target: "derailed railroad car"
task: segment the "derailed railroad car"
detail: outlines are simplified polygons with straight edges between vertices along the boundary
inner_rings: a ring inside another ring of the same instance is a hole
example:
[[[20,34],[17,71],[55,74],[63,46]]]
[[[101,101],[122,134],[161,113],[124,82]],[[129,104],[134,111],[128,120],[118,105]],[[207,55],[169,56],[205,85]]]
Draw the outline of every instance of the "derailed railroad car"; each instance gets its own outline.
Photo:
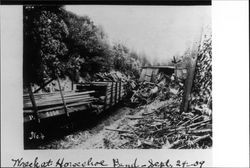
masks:
[[[118,104],[123,98],[125,94],[124,85],[122,81],[115,82],[112,81],[108,82],[96,82],[73,84],[75,85],[74,90],[70,91],[61,91],[49,93],[34,93],[30,91],[29,94],[23,94],[23,110],[25,138],[29,137],[31,131],[35,131],[40,132],[46,131],[56,127],[61,127],[70,123],[70,124],[75,122],[75,120],[84,122],[83,120],[89,117],[97,116],[102,113]]]

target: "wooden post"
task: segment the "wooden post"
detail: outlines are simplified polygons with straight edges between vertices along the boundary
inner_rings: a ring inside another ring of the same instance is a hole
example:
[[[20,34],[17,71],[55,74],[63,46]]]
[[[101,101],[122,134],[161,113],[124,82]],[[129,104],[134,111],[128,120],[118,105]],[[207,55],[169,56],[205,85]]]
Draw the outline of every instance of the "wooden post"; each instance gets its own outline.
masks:
[[[118,101],[118,96],[117,92],[118,82],[115,82],[115,105]]]
[[[187,71],[188,71],[187,73],[187,77],[185,81],[184,90],[182,101],[182,103],[181,107],[180,112],[187,112],[189,99],[190,97],[193,81],[195,70],[196,56],[194,60],[190,60],[189,64],[188,62]]]
[[[192,50],[190,55],[190,59],[187,65],[187,77],[185,81],[184,90],[182,101],[181,107],[180,108],[180,112],[187,112],[188,108],[188,105],[192,88],[195,72],[197,57],[198,57],[199,45],[200,45],[202,41],[202,37],[203,29],[200,31],[200,35],[199,40],[195,41],[197,42],[193,44]]]
[[[175,76],[177,79],[177,64],[175,62]]]
[[[121,99],[121,80],[119,83],[119,102]]]
[[[74,91],[74,83],[72,79],[71,84],[71,90]]]
[[[110,103],[110,108],[112,106],[113,98],[113,81],[111,85],[111,90]]]
[[[61,86],[58,75],[57,77],[57,81],[59,86],[60,93],[64,107],[65,112],[68,117],[69,115],[66,104],[64,98],[62,91]]]
[[[107,91],[108,85],[106,85],[105,89],[105,93],[104,106],[104,110],[106,110],[107,106],[107,95],[108,97]]]
[[[39,118],[37,106],[35,100],[32,89],[30,82],[28,88],[28,89],[30,100],[31,98],[31,102],[32,104],[34,113],[38,123],[40,123],[40,118]]]

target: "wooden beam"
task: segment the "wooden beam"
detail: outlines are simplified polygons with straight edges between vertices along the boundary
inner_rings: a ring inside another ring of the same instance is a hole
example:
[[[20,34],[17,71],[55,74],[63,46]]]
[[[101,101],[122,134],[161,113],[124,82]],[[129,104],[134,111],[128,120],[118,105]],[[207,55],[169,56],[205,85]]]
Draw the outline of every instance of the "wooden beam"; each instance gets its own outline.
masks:
[[[122,88],[121,84],[121,80],[119,83],[119,102],[121,99],[121,86]]]
[[[118,96],[117,92],[118,82],[115,82],[115,105],[118,101]]]
[[[107,87],[109,86],[106,86],[105,89],[105,98],[104,103],[105,101],[104,105],[104,109],[103,107],[104,111],[107,107],[107,94],[108,96],[107,91]]]
[[[34,96],[32,90],[31,84],[29,82],[28,90],[31,102],[33,107],[33,111],[34,113],[38,123],[40,123],[40,119],[38,115],[37,105],[36,104]]]
[[[64,98],[62,91],[61,86],[59,79],[59,77],[57,77],[57,81],[58,83],[61,96],[64,107],[65,112],[68,117],[69,115],[66,104]]]
[[[195,73],[196,65],[199,49],[200,44],[202,43],[203,33],[203,29],[202,29],[198,38],[193,44],[190,56],[190,59],[187,64],[187,77],[185,81],[184,90],[181,107],[180,108],[180,112],[187,112],[189,103],[190,96],[192,89],[193,82]]]
[[[112,106],[113,100],[113,83],[112,81],[111,90],[111,95],[110,102],[110,106]]]
[[[55,79],[50,79],[50,80],[46,82],[40,87],[36,90],[33,92],[36,93],[42,89],[47,85]]]
[[[184,90],[180,112],[187,112],[188,107],[188,103],[190,98],[191,91],[194,77],[196,61],[197,60],[197,56],[195,56],[195,53],[192,54],[196,57],[195,58],[189,58],[191,59],[188,64],[187,67],[188,70],[187,77],[185,81]]]

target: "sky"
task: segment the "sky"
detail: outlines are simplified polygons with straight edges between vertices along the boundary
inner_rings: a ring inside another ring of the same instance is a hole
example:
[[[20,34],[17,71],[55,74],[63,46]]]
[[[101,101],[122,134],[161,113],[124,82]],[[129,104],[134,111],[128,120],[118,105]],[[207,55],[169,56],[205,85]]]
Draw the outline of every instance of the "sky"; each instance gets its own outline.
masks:
[[[166,62],[175,55],[181,55],[192,45],[193,41],[197,41],[199,39],[201,32],[203,26],[211,25],[211,6],[124,6],[114,5],[110,6],[94,5],[72,5],[70,6],[65,6],[65,9],[74,13],[80,16],[88,15],[93,20],[96,25],[101,25],[107,35],[111,43],[119,42],[126,45],[129,48],[139,53],[145,53],[151,62],[156,61],[162,63]]]

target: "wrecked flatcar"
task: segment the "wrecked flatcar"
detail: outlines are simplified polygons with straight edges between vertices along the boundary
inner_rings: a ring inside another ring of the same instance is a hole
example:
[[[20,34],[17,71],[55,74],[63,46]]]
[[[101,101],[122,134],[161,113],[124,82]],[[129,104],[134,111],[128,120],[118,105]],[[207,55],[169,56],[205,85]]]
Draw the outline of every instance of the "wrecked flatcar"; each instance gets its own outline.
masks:
[[[61,88],[59,92],[45,93],[33,93],[29,88],[29,94],[23,95],[23,105],[24,124],[37,123],[39,124],[48,120],[59,119],[65,120],[69,119],[70,120],[72,116],[79,114],[88,113],[92,113],[99,114],[112,107],[119,103],[123,98],[125,94],[123,81],[117,82],[109,81],[107,82],[95,82],[74,84],[74,90],[68,91],[62,91]]]

